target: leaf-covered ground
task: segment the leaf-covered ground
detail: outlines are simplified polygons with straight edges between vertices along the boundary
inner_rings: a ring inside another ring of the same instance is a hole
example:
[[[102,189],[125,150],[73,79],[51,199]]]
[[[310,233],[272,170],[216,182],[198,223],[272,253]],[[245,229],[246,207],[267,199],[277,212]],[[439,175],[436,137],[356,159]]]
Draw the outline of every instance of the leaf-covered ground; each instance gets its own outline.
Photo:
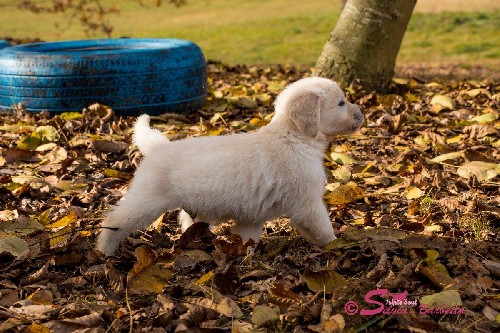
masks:
[[[122,196],[141,156],[129,142],[134,119],[117,117],[108,107],[96,105],[81,112],[53,116],[47,113],[29,114],[20,107],[0,118],[0,331],[57,332],[360,332],[492,332],[500,330],[500,252],[499,245],[500,211],[500,143],[498,115],[500,85],[489,80],[436,82],[414,78],[395,80],[389,94],[366,93],[354,86],[346,90],[350,100],[364,106],[367,120],[359,134],[338,138],[325,154],[325,166],[329,179],[325,198],[339,239],[322,248],[309,245],[282,219],[269,222],[253,255],[247,255],[246,246],[223,225],[212,233],[205,224],[196,224],[181,236],[174,212],[166,212],[149,230],[138,232],[127,240],[116,257],[105,259],[92,250],[104,212]],[[310,74],[291,67],[228,67],[218,64],[209,64],[209,99],[204,109],[188,115],[169,114],[154,118],[154,124],[172,140],[201,135],[222,135],[253,130],[270,121],[275,96],[288,83]],[[375,295],[365,301],[366,293],[375,290]]]

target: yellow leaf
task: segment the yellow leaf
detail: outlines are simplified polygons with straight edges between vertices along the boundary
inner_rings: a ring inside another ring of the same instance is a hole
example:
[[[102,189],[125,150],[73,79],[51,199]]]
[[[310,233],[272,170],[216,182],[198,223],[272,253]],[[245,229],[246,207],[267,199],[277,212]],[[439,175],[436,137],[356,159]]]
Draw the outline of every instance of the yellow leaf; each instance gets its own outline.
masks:
[[[49,242],[51,248],[54,248],[59,246],[67,240],[71,234],[73,230],[73,226],[69,225],[67,225],[67,226],[52,233]]]
[[[394,103],[396,96],[395,94],[389,94],[387,95],[378,95],[377,100],[378,103],[386,107],[391,107]]]
[[[479,89],[472,89],[465,92],[468,96],[473,97],[475,97],[481,94],[482,94],[491,98],[491,95],[488,90],[484,89],[477,88]]]
[[[491,163],[480,161],[470,161],[472,162],[467,162],[458,168],[457,173],[460,176],[464,178],[468,178],[473,175],[480,181],[486,181],[494,178],[500,174],[500,164]]]
[[[105,169],[104,172],[103,172],[106,177],[114,178],[126,180],[130,180],[132,177],[132,175],[116,170],[112,169]]]
[[[350,203],[364,197],[365,195],[364,191],[356,185],[350,184],[345,185],[341,185],[337,187],[331,192],[326,196],[328,203],[332,205],[340,205]]]
[[[438,105],[446,109],[454,110],[455,108],[455,103],[453,99],[447,96],[441,95],[434,95],[431,100],[430,103],[432,105]]]
[[[52,333],[52,331],[47,327],[41,324],[33,323],[31,325],[27,327],[26,332],[29,333]]]
[[[52,207],[45,210],[39,215],[38,216],[38,222],[43,225],[46,225],[50,223],[50,214],[52,211]]]
[[[408,199],[416,199],[421,197],[425,194],[423,191],[416,187],[409,187],[407,192],[406,197]]]
[[[212,271],[208,271],[210,272],[206,273],[197,280],[197,281],[193,284],[197,286],[202,285],[211,280],[214,275],[214,272]]]
[[[459,135],[446,139],[446,143],[451,144],[455,143],[459,143],[461,141],[462,137],[462,136],[460,133]]]
[[[335,162],[344,165],[349,165],[353,164],[357,162],[357,160],[346,154],[334,152],[331,152],[330,154],[331,160]]]
[[[172,264],[172,260],[164,258],[157,261],[154,253],[148,246],[141,246],[135,249],[135,254],[137,261],[127,275],[127,287],[132,294],[141,294],[160,293],[163,289],[165,285],[173,275],[173,272],[170,268]]]
[[[163,214],[155,220],[148,228],[148,230],[155,230],[160,231],[163,223],[163,221],[165,214]]]
[[[439,233],[443,231],[443,227],[439,225],[430,225],[425,227],[425,231],[433,233]]]
[[[141,294],[160,293],[173,275],[174,273],[171,268],[172,260],[162,259],[142,270],[137,274],[128,280],[127,286],[132,293],[137,294]]]
[[[216,128],[218,129],[210,130],[208,131],[208,135],[211,136],[217,136],[221,134],[223,130],[222,128]]]
[[[431,249],[432,250],[427,250],[425,251],[427,256],[426,261],[429,263],[433,263],[439,256],[439,252]]]
[[[255,117],[255,118],[250,119],[249,123],[255,126],[260,127],[267,125],[268,122],[263,120],[263,119]]]
[[[64,112],[60,114],[59,117],[64,120],[73,120],[80,119],[83,117],[82,113],[78,112]]]
[[[154,252],[147,246],[143,245],[135,249],[135,255],[137,260],[132,269],[128,272],[127,277],[127,281],[128,281],[143,270],[148,267],[153,263],[156,258]]]
[[[420,135],[414,138],[415,145],[416,144],[420,146],[427,146],[431,141],[431,139],[426,135]]]
[[[213,93],[214,97],[219,99],[223,98],[224,94],[222,91],[216,90],[218,91],[214,91]]]
[[[325,291],[326,293],[330,293],[339,288],[347,285],[347,280],[340,274],[333,270],[321,270],[316,272],[310,271],[305,273],[302,277],[306,282],[307,285],[310,290],[316,292]]]
[[[427,308],[450,308],[456,306],[462,306],[462,301],[459,292],[455,290],[446,290],[441,292],[430,295],[424,296],[420,298],[420,303],[426,305]]]
[[[452,160],[462,158],[464,155],[462,151],[457,151],[459,152],[453,152],[444,154],[437,156],[430,160],[431,161],[437,163],[443,162],[448,160]]]
[[[487,113],[480,115],[476,116],[471,119],[472,121],[481,124],[486,124],[493,123],[498,119],[498,115],[491,113]]]
[[[53,223],[46,226],[48,228],[57,228],[66,226],[73,223],[77,221],[78,217],[75,211],[71,210],[68,214],[57,221]]]
[[[344,165],[340,168],[338,168],[332,171],[332,175],[337,179],[343,182],[346,182],[350,180],[352,175],[351,172],[348,167]]]
[[[32,132],[32,133],[24,137],[18,142],[17,146],[19,149],[26,150],[34,150],[39,146],[42,144],[42,140],[40,134],[35,132]]]
[[[421,100],[413,94],[409,93],[406,93],[404,96],[407,101],[412,102],[416,102]]]

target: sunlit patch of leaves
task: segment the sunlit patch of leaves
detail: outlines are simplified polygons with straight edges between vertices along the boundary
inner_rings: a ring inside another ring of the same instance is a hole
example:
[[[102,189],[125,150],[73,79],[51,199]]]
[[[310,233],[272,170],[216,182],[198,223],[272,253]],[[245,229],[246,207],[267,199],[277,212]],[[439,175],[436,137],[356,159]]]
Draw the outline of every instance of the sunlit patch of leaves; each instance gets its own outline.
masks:
[[[395,79],[388,95],[367,92],[354,85],[346,89],[348,98],[366,108],[366,124],[356,135],[337,138],[325,153],[326,186],[325,201],[339,238],[323,248],[310,245],[291,228],[285,218],[267,223],[262,240],[252,252],[238,235],[229,235],[226,226],[213,231],[205,224],[195,224],[180,236],[174,211],[163,214],[149,230],[135,232],[121,247],[116,257],[104,259],[92,250],[103,214],[121,198],[142,156],[130,142],[133,117],[119,117],[110,106],[96,104],[85,108],[83,112],[54,115],[44,112],[36,114],[26,112],[20,104],[13,113],[1,114],[0,137],[0,330],[56,331],[61,332],[90,329],[113,332],[135,330],[166,332],[202,327],[216,331],[261,332],[290,331],[331,332],[366,330],[371,332],[415,330],[426,332],[485,330],[497,329],[499,305],[494,296],[500,274],[498,232],[500,216],[498,162],[499,158],[498,111],[500,86],[488,81],[427,82],[417,79]],[[208,103],[201,110],[186,114],[165,114],[151,118],[153,125],[172,141],[192,137],[249,132],[267,124],[273,116],[272,102],[285,85],[309,74],[292,66],[228,66],[210,62]],[[442,306],[459,304],[467,310],[464,316],[423,315],[411,307],[405,316],[384,315],[373,318],[345,315],[344,306],[349,299],[363,306],[366,292],[383,287],[394,293],[408,292],[410,296]]]

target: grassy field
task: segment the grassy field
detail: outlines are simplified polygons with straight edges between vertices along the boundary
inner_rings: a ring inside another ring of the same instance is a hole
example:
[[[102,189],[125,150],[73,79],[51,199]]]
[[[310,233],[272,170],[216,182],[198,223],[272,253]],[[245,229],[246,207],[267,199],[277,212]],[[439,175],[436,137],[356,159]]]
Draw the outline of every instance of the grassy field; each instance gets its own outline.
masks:
[[[329,0],[304,1],[276,0],[209,0],[188,0],[188,4],[178,9],[165,2],[161,7],[151,5],[141,6],[133,1],[122,1],[120,13],[109,18],[115,28],[113,37],[172,37],[189,39],[199,44],[209,59],[220,60],[231,64],[242,63],[287,63],[313,65],[337,20],[340,8],[337,2]],[[398,58],[398,63],[435,62],[447,62],[469,64],[483,63],[497,67],[500,63],[500,12],[497,2],[489,0],[478,0],[473,3],[457,0],[446,0],[438,6],[432,6],[435,1],[419,0],[416,10],[412,18]],[[34,14],[16,9],[14,5],[0,5],[0,37],[29,38],[39,37],[44,40],[58,40],[87,38],[77,22],[69,23],[66,16],[47,14]],[[448,12],[436,11],[447,8],[460,11]],[[17,1],[10,0],[6,2],[12,4]]]

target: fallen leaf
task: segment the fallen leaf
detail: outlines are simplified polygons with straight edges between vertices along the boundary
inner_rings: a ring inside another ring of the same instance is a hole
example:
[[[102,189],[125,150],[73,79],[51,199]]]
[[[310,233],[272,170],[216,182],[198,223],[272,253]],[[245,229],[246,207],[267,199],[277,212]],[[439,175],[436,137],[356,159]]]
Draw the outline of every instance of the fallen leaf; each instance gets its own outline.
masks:
[[[309,289],[315,292],[325,291],[326,293],[330,293],[339,288],[344,286],[348,283],[346,279],[340,274],[333,270],[321,270],[316,272],[312,271],[307,271],[301,276],[306,282]]]
[[[439,256],[439,252],[431,249],[432,250],[426,250],[427,257],[425,261],[421,262],[416,270],[425,276],[437,286],[443,289],[455,284],[455,279],[451,278],[445,266],[437,260]]]
[[[53,331],[49,328],[43,325],[35,323],[32,323],[31,325],[27,327],[26,332],[29,333],[52,333]]]
[[[216,311],[229,318],[239,318],[243,316],[243,313],[238,305],[230,298],[226,296],[224,296],[220,302],[215,307]]]
[[[62,119],[67,121],[71,120],[75,120],[80,119],[83,117],[82,113],[78,112],[64,112],[59,115],[59,117]]]
[[[438,293],[433,294],[421,297],[420,302],[421,304],[425,304],[427,308],[449,308],[457,306],[457,307],[462,305],[462,301],[459,292],[455,290],[445,290]]]
[[[258,305],[253,309],[251,317],[251,322],[258,327],[263,326],[272,322],[279,320],[279,310],[270,307],[265,305]]]
[[[200,277],[194,284],[194,285],[199,286],[197,285],[202,285],[206,283],[212,279],[215,273],[213,272],[215,271],[209,271]]]
[[[343,165],[343,166],[332,171],[332,175],[337,179],[343,182],[348,182],[351,178],[352,175],[350,169],[349,171],[349,167],[345,165]]]
[[[318,325],[309,325],[308,328],[316,332],[321,333],[332,333],[343,332],[346,324],[345,320],[341,314],[336,314],[331,316],[326,320],[322,322]]]
[[[0,229],[10,235],[20,237],[27,236],[34,233],[39,231],[44,230],[43,225],[25,216],[21,216],[16,219],[4,222],[0,224]]]
[[[340,205],[350,203],[364,197],[365,195],[364,191],[356,185],[350,184],[345,185],[341,185],[337,187],[327,194],[326,198],[329,204],[334,205]]]
[[[486,114],[479,115],[472,118],[471,120],[479,124],[488,124],[493,123],[498,119],[498,115],[491,113],[484,113]]]
[[[77,221],[78,217],[75,211],[74,210],[70,210],[69,213],[55,222],[46,226],[48,228],[57,228],[64,227]]]
[[[433,233],[439,233],[443,231],[443,227],[439,225],[432,225],[428,226],[425,226],[425,231]]]
[[[435,157],[430,160],[432,162],[438,163],[450,160],[453,160],[463,158],[464,154],[462,151],[457,151],[459,152],[454,152],[443,154],[440,155]]]
[[[247,98],[241,98],[237,100],[236,105],[242,108],[247,109],[254,109],[258,107],[257,102],[256,104],[255,100]]]
[[[154,252],[148,246],[141,246],[136,249],[135,253],[137,260],[132,269],[127,273],[127,287],[131,293],[136,294],[160,293],[173,274],[173,272],[170,268],[172,264],[172,259],[163,258],[156,260]]]
[[[19,260],[25,257],[29,254],[29,248],[28,244],[25,240],[15,236],[8,236],[4,237],[0,237],[0,255],[5,254],[9,254]]]
[[[491,163],[480,161],[470,161],[472,162],[467,162],[458,168],[457,173],[460,176],[464,178],[468,178],[473,175],[477,178],[480,182],[489,180],[494,178],[499,175],[500,171],[500,164]]]
[[[441,95],[434,95],[431,100],[430,103],[430,105],[435,106],[433,105],[438,105],[446,109],[453,110],[455,109],[455,103],[453,99],[447,96]]]
[[[330,154],[331,160],[342,165],[348,165],[353,164],[357,162],[357,160],[346,154],[335,152],[331,152]]]
[[[34,304],[39,304],[48,305],[52,304],[54,298],[51,292],[48,290],[39,289],[27,297],[27,299],[31,300]]]
[[[20,140],[17,146],[19,149],[28,150],[34,150],[41,145],[59,140],[59,133],[54,127],[50,126],[38,126],[30,135],[26,136]]]
[[[132,175],[127,173],[112,169],[105,169],[103,172],[103,174],[107,177],[119,179],[128,180],[132,179]]]
[[[417,199],[425,195],[425,192],[416,187],[409,187],[405,196],[406,196],[407,199]]]
[[[123,152],[127,149],[128,145],[127,143],[107,140],[95,140],[93,141],[92,142],[92,147],[96,152],[111,153],[119,153]]]
[[[363,178],[363,181],[368,185],[380,185],[387,186],[391,184],[391,178],[383,176],[376,176],[372,177],[369,177]]]

